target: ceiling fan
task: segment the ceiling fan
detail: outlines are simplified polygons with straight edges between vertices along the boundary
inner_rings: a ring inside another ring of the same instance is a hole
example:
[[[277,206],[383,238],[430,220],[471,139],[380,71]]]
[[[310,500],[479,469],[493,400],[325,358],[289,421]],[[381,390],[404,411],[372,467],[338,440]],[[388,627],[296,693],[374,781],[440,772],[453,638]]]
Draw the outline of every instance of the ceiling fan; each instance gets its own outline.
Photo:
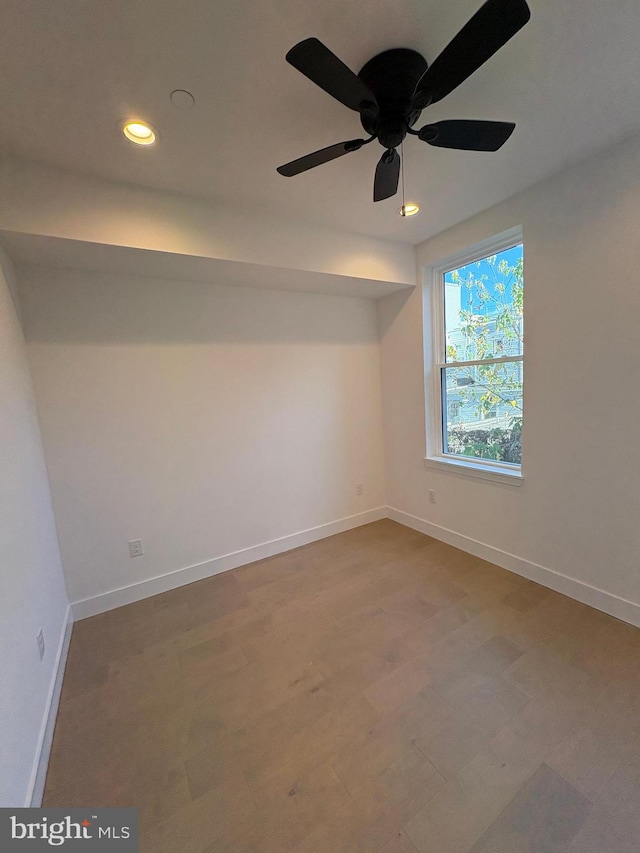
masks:
[[[316,38],[308,38],[295,45],[286,55],[286,60],[309,79],[346,106],[359,113],[362,126],[369,136],[337,143],[294,160],[276,169],[282,176],[290,177],[357,150],[377,139],[384,151],[376,167],[373,194],[374,203],[392,197],[397,192],[400,170],[400,156],[397,149],[408,133],[433,146],[478,151],[496,151],[505,143],[515,128],[515,123],[466,120],[448,120],[426,125],[418,130],[413,129],[423,110],[446,96],[472,74],[524,26],[530,18],[530,11],[525,0],[487,0],[430,66],[418,52],[404,48],[388,50],[370,59],[357,75]]]

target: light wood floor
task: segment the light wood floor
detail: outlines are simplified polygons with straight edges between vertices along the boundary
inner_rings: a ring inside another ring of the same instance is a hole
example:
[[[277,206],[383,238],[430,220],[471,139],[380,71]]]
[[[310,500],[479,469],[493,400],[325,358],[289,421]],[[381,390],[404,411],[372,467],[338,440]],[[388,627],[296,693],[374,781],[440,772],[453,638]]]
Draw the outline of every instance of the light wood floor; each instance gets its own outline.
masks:
[[[312,853],[352,853],[379,850],[389,853],[638,853],[640,843],[640,630],[390,521],[382,521],[75,624],[44,802],[49,806],[137,806],[141,809],[142,853]]]

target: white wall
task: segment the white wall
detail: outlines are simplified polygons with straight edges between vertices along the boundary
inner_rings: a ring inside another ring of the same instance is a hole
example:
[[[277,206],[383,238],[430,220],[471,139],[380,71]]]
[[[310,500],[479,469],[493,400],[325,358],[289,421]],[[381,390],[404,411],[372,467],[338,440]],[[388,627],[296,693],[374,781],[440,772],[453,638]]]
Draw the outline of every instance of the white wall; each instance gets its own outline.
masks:
[[[419,262],[427,265],[516,225],[524,227],[525,265],[525,372],[524,483],[519,489],[424,469],[425,435],[422,336],[422,295],[420,290],[392,295],[379,302],[382,349],[383,402],[388,505],[439,527],[424,528],[472,550],[481,542],[499,551],[482,551],[497,562],[521,569],[621,615],[640,623],[640,611],[612,597],[640,603],[640,454],[637,437],[640,420],[640,345],[640,267],[638,256],[640,225],[640,143],[636,139],[572,168],[420,245]],[[569,584],[544,572],[544,567],[611,594],[604,597],[584,586]],[[428,503],[427,489],[437,490],[437,505]],[[450,538],[448,530],[470,539]]]
[[[0,635],[0,807],[30,805],[36,781],[36,774],[55,682],[57,660],[67,621],[67,601],[49,489],[24,339],[12,293],[12,268],[0,249],[0,448]],[[44,661],[40,661],[36,639],[40,627],[44,632],[46,647]]]
[[[415,252],[412,246],[282,218],[214,202],[198,200],[164,192],[157,192],[6,157],[0,155],[0,230],[160,251],[170,253],[355,277],[415,285]]]
[[[384,505],[379,349],[375,303],[369,300],[261,290],[242,287],[21,267],[18,271],[30,355],[70,600],[83,600]],[[124,600],[110,597],[78,610],[83,615]],[[143,539],[145,556],[131,559],[126,542]],[[138,589],[137,596],[158,591],[158,586]],[[356,496],[355,483],[364,483],[364,496]],[[217,564],[203,568],[203,576],[219,568]],[[253,558],[251,554],[239,557],[237,565]]]

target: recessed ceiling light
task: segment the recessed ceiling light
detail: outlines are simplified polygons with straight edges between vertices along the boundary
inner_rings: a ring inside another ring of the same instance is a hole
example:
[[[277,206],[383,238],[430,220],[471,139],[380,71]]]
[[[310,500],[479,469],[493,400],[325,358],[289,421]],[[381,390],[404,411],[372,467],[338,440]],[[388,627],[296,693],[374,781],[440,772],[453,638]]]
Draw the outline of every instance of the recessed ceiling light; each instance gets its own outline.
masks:
[[[150,125],[140,120],[131,120],[125,122],[122,127],[122,131],[127,139],[132,142],[139,145],[150,145],[154,143],[156,139],[156,133]]]
[[[408,204],[403,204],[401,208],[397,211],[399,215],[404,216],[402,217],[412,216],[418,213],[420,209],[419,205],[415,203],[406,203]]]

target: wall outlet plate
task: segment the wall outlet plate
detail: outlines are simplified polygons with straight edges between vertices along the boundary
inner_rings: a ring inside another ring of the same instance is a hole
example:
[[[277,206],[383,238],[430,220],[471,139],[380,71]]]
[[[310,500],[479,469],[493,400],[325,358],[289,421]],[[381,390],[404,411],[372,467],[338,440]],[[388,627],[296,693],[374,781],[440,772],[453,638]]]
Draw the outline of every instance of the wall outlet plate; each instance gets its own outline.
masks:
[[[142,540],[133,540],[128,542],[129,548],[130,556],[134,557],[143,555],[143,545]]]

